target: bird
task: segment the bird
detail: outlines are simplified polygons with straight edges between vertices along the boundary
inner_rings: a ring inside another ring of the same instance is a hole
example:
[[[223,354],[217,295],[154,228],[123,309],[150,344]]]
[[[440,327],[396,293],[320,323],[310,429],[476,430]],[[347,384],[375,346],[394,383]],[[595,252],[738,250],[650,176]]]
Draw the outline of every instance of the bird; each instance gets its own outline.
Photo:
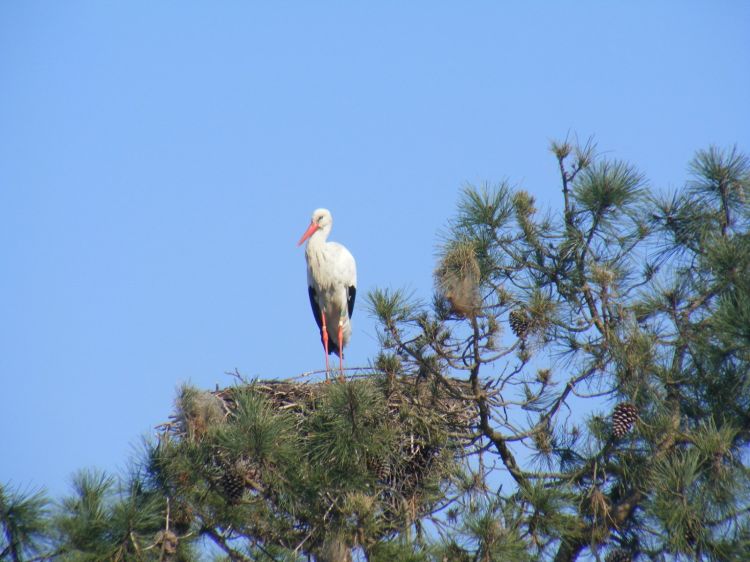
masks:
[[[329,355],[333,353],[339,356],[340,380],[344,380],[343,356],[345,347],[348,343],[351,336],[351,325],[350,320],[353,312],[357,287],[356,264],[354,258],[347,248],[336,242],[328,242],[327,239],[332,229],[333,221],[330,211],[320,207],[313,212],[310,224],[296,245],[300,246],[306,241],[305,255],[307,267],[308,294],[312,310],[321,335],[321,340],[325,351],[326,369],[326,382],[329,375]]]

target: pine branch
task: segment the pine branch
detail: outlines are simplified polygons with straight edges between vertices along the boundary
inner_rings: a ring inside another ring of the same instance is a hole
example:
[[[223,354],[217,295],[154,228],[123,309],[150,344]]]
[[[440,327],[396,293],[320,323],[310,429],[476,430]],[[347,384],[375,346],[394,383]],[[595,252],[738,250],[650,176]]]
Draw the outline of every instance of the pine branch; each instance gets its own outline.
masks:
[[[201,533],[209,536],[230,558],[234,562],[238,561],[241,562],[252,562],[252,559],[243,554],[229,545],[225,537],[212,528],[208,527],[201,528]]]

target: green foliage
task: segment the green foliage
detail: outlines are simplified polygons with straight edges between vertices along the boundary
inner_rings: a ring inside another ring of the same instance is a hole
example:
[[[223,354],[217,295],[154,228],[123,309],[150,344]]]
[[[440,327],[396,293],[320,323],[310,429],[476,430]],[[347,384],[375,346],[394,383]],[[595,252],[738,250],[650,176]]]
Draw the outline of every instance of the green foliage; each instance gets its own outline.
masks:
[[[374,375],[344,383],[257,382],[212,394],[225,414],[220,417],[205,414],[215,408],[195,408],[195,403],[208,404],[213,400],[194,389],[181,389],[177,402],[176,422],[151,452],[150,475],[176,506],[182,506],[192,513],[189,528],[208,537],[231,557],[249,556],[254,548],[265,556],[274,549],[280,559],[294,559],[294,553],[312,553],[324,560],[333,553],[356,546],[368,551],[390,536],[411,525],[443,498],[457,469],[450,431],[461,427],[426,409],[430,400],[454,400],[426,382],[418,385]]]
[[[73,495],[64,498],[54,520],[55,527],[59,535],[59,559],[77,561],[112,560],[158,560],[157,535],[165,527],[165,499],[146,485],[139,475],[133,475],[122,482],[100,472],[82,471],[75,476],[73,482]],[[182,548],[186,554],[190,550]]]
[[[47,538],[49,529],[48,519],[49,511],[49,503],[44,493],[40,491],[28,493],[24,493],[9,486],[0,486],[0,528],[3,532],[0,536],[0,560],[9,560],[13,562],[30,559],[44,552],[48,542]]]
[[[0,559],[16,562],[38,560],[85,561],[159,561],[188,562],[196,559],[190,538],[177,536],[168,526],[168,502],[157,489],[147,484],[141,475],[135,473],[121,480],[96,471],[81,471],[73,478],[71,494],[62,498],[55,506],[42,493],[24,494],[0,487],[0,519],[4,532],[0,547]]]
[[[252,457],[257,464],[265,466],[288,466],[299,462],[298,436],[292,416],[278,411],[262,396],[251,392],[239,392],[234,395],[236,405],[233,411],[234,423],[228,424],[220,424],[217,429],[217,441],[232,455],[247,455]]]
[[[739,213],[742,218],[748,218],[748,195],[750,195],[750,158],[738,150],[736,146],[728,150],[723,150],[711,145],[707,150],[699,150],[689,167],[694,179],[688,184],[689,192],[695,201],[713,211],[723,233],[735,225],[735,214]]]
[[[370,562],[388,562],[396,560],[406,562],[428,562],[431,560],[427,553],[416,548],[414,544],[404,541],[392,540],[378,542],[369,553],[369,558]]]
[[[616,213],[630,213],[642,199],[644,192],[644,177],[632,166],[624,162],[602,160],[584,170],[575,184],[573,192],[573,199],[597,221],[605,221]]]
[[[364,384],[340,384],[331,387],[324,397],[322,402],[310,419],[310,447],[312,462],[327,467],[326,476],[349,484],[354,480],[367,478],[366,459],[371,456],[383,456],[396,446],[395,434],[388,425],[385,398],[374,385]]]
[[[369,305],[378,318],[383,322],[404,322],[413,319],[415,313],[419,307],[412,302],[409,296],[402,290],[375,289],[367,295],[367,300]]]

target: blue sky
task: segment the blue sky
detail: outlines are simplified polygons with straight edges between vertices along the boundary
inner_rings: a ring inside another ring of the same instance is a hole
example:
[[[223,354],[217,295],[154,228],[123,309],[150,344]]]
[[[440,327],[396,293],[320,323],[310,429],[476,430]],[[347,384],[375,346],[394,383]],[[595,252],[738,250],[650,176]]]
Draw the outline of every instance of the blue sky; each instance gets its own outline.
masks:
[[[554,161],[546,149],[551,138],[594,135],[607,154],[634,162],[657,188],[677,188],[686,180],[686,164],[695,150],[713,144],[750,150],[750,12],[747,2],[270,2],[7,2],[0,3],[0,424],[3,429],[0,482],[46,487],[55,497],[66,491],[70,475],[80,467],[121,468],[142,436],[169,416],[176,387],[185,380],[206,388],[233,383],[223,372],[236,368],[249,377],[286,377],[323,367],[323,355],[307,298],[303,249],[295,247],[315,207],[327,206],[334,215],[333,239],[348,245],[358,262],[359,294],[347,363],[364,366],[377,350],[375,328],[363,305],[368,289],[405,286],[429,298],[438,232],[452,212],[463,184],[506,179],[556,207],[559,192]]]

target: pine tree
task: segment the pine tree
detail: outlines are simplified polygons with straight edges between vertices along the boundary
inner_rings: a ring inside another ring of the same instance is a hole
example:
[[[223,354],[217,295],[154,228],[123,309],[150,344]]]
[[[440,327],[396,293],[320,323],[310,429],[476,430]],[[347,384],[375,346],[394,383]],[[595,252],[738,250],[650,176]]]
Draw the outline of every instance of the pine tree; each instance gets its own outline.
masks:
[[[193,531],[210,539],[233,560],[250,560],[257,556],[293,559],[299,554],[312,555],[321,561],[349,560],[354,549],[375,560],[385,551],[383,541],[419,524],[421,519],[444,505],[446,494],[456,486],[460,472],[456,454],[471,442],[471,399],[462,397],[470,388],[457,382],[450,391],[427,381],[415,381],[374,372],[344,383],[329,384],[288,381],[254,381],[211,393],[184,386],[178,397],[173,423],[167,425],[158,445],[150,451],[149,472],[165,496],[180,504],[190,506]],[[392,543],[387,548],[388,553],[413,551],[411,544]]]
[[[456,548],[472,559],[507,559],[494,537],[498,530],[515,533],[501,544],[520,544],[523,552],[535,559],[574,560],[589,552],[615,559],[665,559],[745,560],[749,552],[747,455],[750,388],[750,161],[736,149],[699,151],[690,166],[691,180],[677,194],[659,194],[631,164],[599,156],[593,143],[552,143],[561,178],[562,212],[540,212],[530,194],[504,184],[464,190],[436,271],[436,295],[431,309],[405,298],[402,292],[374,291],[369,302],[381,323],[383,352],[397,358],[402,374],[445,382],[461,378],[471,385],[485,455],[473,467],[494,508],[488,524],[478,525],[475,487],[463,501],[464,510],[448,510],[438,522],[457,560]],[[454,301],[477,303],[467,315]],[[503,471],[486,460],[492,452]],[[462,282],[461,272],[471,272],[470,282]]]
[[[54,514],[53,521],[58,559],[64,560],[102,560],[185,561],[194,559],[191,544],[181,541],[170,526],[168,501],[156,487],[148,485],[143,474],[135,473],[121,480],[97,471],[81,471],[73,479],[73,494],[63,498],[59,510]]]

